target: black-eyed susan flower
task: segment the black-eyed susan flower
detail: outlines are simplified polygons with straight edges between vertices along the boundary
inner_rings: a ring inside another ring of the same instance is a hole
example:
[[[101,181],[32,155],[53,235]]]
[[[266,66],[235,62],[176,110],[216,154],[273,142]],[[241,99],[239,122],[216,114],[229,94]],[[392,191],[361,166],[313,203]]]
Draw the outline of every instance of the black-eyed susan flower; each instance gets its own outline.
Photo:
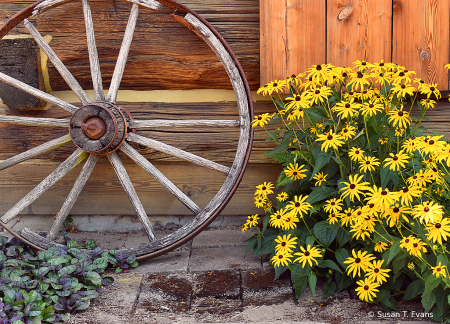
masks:
[[[422,224],[435,223],[439,223],[442,219],[443,213],[443,207],[437,203],[432,201],[427,201],[414,206],[414,212],[413,214],[414,218],[418,218]]]
[[[405,128],[409,126],[411,122],[411,119],[408,112],[401,110],[394,110],[389,112],[388,111],[389,116],[388,121],[395,127]]]
[[[355,198],[356,197],[359,201],[360,199],[360,194],[365,195],[363,191],[370,190],[370,186],[368,188],[369,182],[362,182],[362,177],[363,179],[364,175],[360,175],[354,174],[356,175],[350,175],[349,178],[349,182],[343,182],[341,183],[345,186],[339,190],[342,191],[341,198],[342,199],[347,198],[345,197],[350,196],[350,200],[353,202]]]
[[[324,175],[323,172],[320,172],[315,175],[314,175],[313,179],[316,180],[315,185],[316,186],[321,186],[322,182],[326,182],[326,179],[327,175]]]
[[[248,227],[257,226],[258,224],[259,216],[257,215],[250,215],[249,217],[248,215],[247,223]]]
[[[369,103],[364,103],[360,109],[360,113],[361,112],[363,116],[370,116],[368,117],[375,116],[378,112],[382,112],[384,108],[382,104],[373,102],[367,102]]]
[[[431,109],[435,107],[436,103],[436,101],[429,99],[422,99],[421,101],[420,99],[420,104],[426,109]]]
[[[427,251],[426,247],[425,247],[427,244],[421,240],[417,238],[414,238],[412,244],[412,245],[409,251],[410,254],[416,257],[422,257],[422,253],[426,253]]]
[[[270,182],[264,182],[263,184],[256,186],[255,196],[260,196],[265,197],[268,195],[273,193],[273,190],[272,190],[274,187],[272,183]]]
[[[279,250],[274,257],[272,257],[271,261],[274,266],[275,267],[284,266],[288,266],[291,262],[292,254]]]
[[[412,248],[415,241],[416,243],[417,239],[413,236],[411,235],[407,237],[404,237],[400,242],[400,247],[405,249],[409,252]]]
[[[358,72],[353,72],[349,74],[350,80],[347,82],[352,85],[352,89],[353,91],[357,91],[359,89],[364,89],[365,87],[370,85],[370,79],[369,81],[370,76],[369,74],[361,72],[362,71],[356,71]]]
[[[278,201],[283,202],[286,200],[287,200],[288,196],[289,195],[285,192],[282,192],[278,194],[276,198]]]
[[[421,88],[421,89],[420,93],[423,94],[427,95],[428,100],[430,98],[433,93],[437,99],[439,100],[441,98],[441,94],[439,90],[437,88],[437,84],[424,84]]]
[[[414,153],[418,148],[418,144],[419,144],[416,138],[412,138],[405,140],[402,144],[402,150],[403,150],[408,153]]]
[[[241,227],[241,231],[244,232],[246,232],[248,229],[248,225],[247,224],[243,224]]]
[[[310,132],[314,134],[318,135],[323,132],[324,126],[322,124],[318,123],[314,125],[314,126],[310,128]]]
[[[375,251],[380,253],[385,251],[387,249],[388,245],[386,242],[378,241],[375,245],[374,249]]]
[[[350,159],[354,162],[361,161],[363,158],[364,150],[363,150],[358,147],[352,147],[349,151],[348,156],[349,154]]]
[[[345,264],[349,264],[346,269],[348,274],[352,274],[353,277],[357,276],[355,275],[361,276],[361,270],[366,271],[369,267],[371,263],[371,261],[376,258],[371,254],[368,254],[367,250],[363,252],[359,251],[358,250],[357,254],[353,248],[352,253],[353,257],[348,257],[344,263]]]
[[[332,225],[338,222],[338,217],[340,216],[336,213],[333,213],[329,215],[326,221],[328,221],[326,222]]]
[[[431,268],[433,271],[433,275],[437,277],[438,278],[442,277],[440,276],[447,277],[446,270],[446,265],[442,265],[440,261],[435,267],[431,267]]]
[[[253,128],[257,126],[265,127],[264,126],[271,120],[271,116],[269,113],[266,113],[256,116],[252,122],[252,126]]]
[[[325,86],[322,86],[322,87],[309,90],[308,93],[310,94],[311,100],[313,103],[318,105],[322,103],[323,102],[327,102],[329,97],[332,95],[332,91],[329,87]]]
[[[359,287],[355,289],[359,298],[364,301],[369,302],[369,301],[373,301],[373,298],[376,297],[376,293],[380,291],[377,289],[380,285],[376,283],[373,282],[367,278],[363,280],[356,281]]]
[[[370,237],[370,231],[361,223],[357,223],[353,225],[350,230],[350,233],[353,233],[352,237],[357,239],[358,240],[365,240],[366,237]]]
[[[305,178],[306,176],[307,169],[304,168],[304,165],[298,166],[298,163],[295,163],[295,165],[291,163],[287,168],[287,170],[284,170],[285,175],[291,179],[292,180],[299,180]]]
[[[398,84],[391,89],[391,92],[395,94],[399,97],[405,97],[407,94],[411,96],[414,96],[414,92],[416,91],[416,88],[412,86],[404,84]]]
[[[409,159],[409,156],[401,151],[395,154],[390,152],[390,157],[385,159],[385,162],[384,167],[390,166],[389,167],[389,169],[393,171],[400,171],[400,168],[405,168],[405,164],[407,164]]]
[[[276,252],[280,250],[281,250],[288,253],[290,253],[294,251],[297,243],[297,239],[298,238],[294,237],[291,238],[291,234],[287,234],[289,235],[278,236],[274,241],[278,244],[274,247]]]
[[[362,61],[358,60],[353,63],[355,69],[359,71],[367,71],[372,69],[376,66],[375,65],[366,61]]]
[[[428,137],[418,145],[418,149],[424,154],[428,154],[439,155],[441,151],[443,151],[445,148],[447,144],[445,141],[439,140],[444,136],[442,135],[440,136],[434,136]]]
[[[311,78],[323,83],[327,81],[331,83],[333,79],[333,75],[332,71],[333,65],[329,64],[317,64],[319,65],[314,65],[306,70],[307,76],[305,77],[310,78]]]
[[[278,93],[283,92],[287,85],[287,84],[286,80],[275,80],[273,81],[272,81],[262,87],[258,89],[257,94],[267,95],[271,95],[274,92]]]
[[[346,209],[341,215],[340,213],[341,218],[340,220],[342,225],[344,226],[351,225],[357,217],[357,210],[350,207],[351,208]]]
[[[343,128],[342,127],[340,134],[343,138],[343,139],[348,141],[349,140],[356,135],[356,128],[352,126],[347,126]]]
[[[380,164],[379,160],[375,157],[367,156],[363,156],[360,162],[359,161],[360,166],[359,167],[359,171],[362,172],[366,173],[367,172],[371,172],[375,170]]]
[[[264,206],[263,207],[265,212],[267,212],[272,206],[272,201],[268,200]]]
[[[410,213],[412,211],[407,207],[395,205],[394,205],[384,211],[384,216],[387,217],[387,222],[389,227],[393,227],[399,224],[401,219],[405,220],[403,221],[409,222],[409,220],[406,215]]]
[[[267,198],[263,196],[256,196],[254,199],[254,203],[257,208],[261,208],[264,207],[267,202]]]
[[[286,213],[283,218],[283,222],[282,229],[286,231],[293,229],[297,227],[297,223],[299,222],[299,219],[295,212],[290,212]]]
[[[308,195],[304,196],[300,195],[298,196],[294,196],[293,200],[289,202],[286,206],[286,211],[300,217],[303,217],[303,214],[306,214],[312,207],[309,203],[305,201],[308,197]]]
[[[294,263],[302,263],[302,267],[304,268],[306,264],[307,261],[312,268],[314,262],[315,262],[317,266],[318,262],[315,258],[321,258],[322,256],[321,252],[318,248],[308,245],[306,249],[301,246],[300,244],[300,252],[294,253],[294,257],[295,256],[299,257],[294,260]]]
[[[429,176],[426,172],[426,171],[421,169],[419,172],[414,175],[409,177],[407,180],[408,184],[414,186],[422,187],[426,187],[428,182],[432,182],[432,181],[429,177]]]
[[[270,216],[269,225],[275,228],[282,228],[284,224],[284,219],[286,212],[286,210],[284,209],[280,209],[273,214]]]
[[[388,138],[384,137],[380,137],[378,141],[378,143],[379,141],[382,145],[387,143],[388,142]]]
[[[442,239],[447,242],[447,237],[450,236],[450,219],[448,218],[444,218],[442,219],[437,221],[431,222],[427,224],[426,228],[428,232],[427,239],[432,241],[435,242],[439,242],[439,244],[442,244]]]
[[[358,113],[358,110],[363,106],[357,102],[356,103],[352,97],[349,101],[345,101],[339,102],[331,109],[336,112],[339,117],[344,118],[353,118],[354,115]]]
[[[321,145],[321,150],[325,152],[330,148],[334,149],[338,149],[338,147],[342,146],[345,142],[342,136],[338,134],[334,134],[332,129],[327,133],[322,134],[317,137],[316,141],[324,141]]]
[[[383,189],[382,187],[378,187],[374,184],[373,187],[368,189],[367,197],[366,199],[368,204],[374,203],[373,204],[377,207],[374,207],[381,211],[387,210],[393,204],[397,198],[396,194],[390,192],[387,188]]]
[[[411,262],[407,264],[407,266],[410,270],[414,270],[415,268],[415,267],[414,263]]]
[[[387,278],[389,278],[388,272],[392,271],[390,270],[392,269],[386,269],[382,268],[382,263],[383,265],[384,260],[380,260],[376,261],[376,259],[375,261],[369,265],[369,269],[367,270],[365,275],[370,281],[375,282],[381,285],[383,282],[387,282]]]
[[[343,204],[341,199],[337,198],[333,198],[326,201],[325,200],[325,204],[323,208],[325,212],[330,213],[338,213],[342,210],[342,206]]]

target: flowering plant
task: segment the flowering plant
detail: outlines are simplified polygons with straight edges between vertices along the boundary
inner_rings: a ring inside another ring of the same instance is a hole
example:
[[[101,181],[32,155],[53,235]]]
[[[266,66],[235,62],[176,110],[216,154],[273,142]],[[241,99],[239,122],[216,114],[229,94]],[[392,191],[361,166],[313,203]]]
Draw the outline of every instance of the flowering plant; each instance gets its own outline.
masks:
[[[260,88],[258,92],[272,97],[276,112],[256,116],[252,126],[265,128],[268,123],[281,123],[282,127],[268,134],[268,139],[276,142],[276,148],[267,154],[285,167],[276,181],[276,187],[281,189],[274,200],[274,185],[268,181],[256,187],[255,204],[265,210],[265,216],[251,215],[242,228],[243,232],[251,228],[255,233],[248,241],[247,252],[253,249],[254,255],[269,254],[277,276],[289,269],[297,298],[309,285],[314,295],[318,276],[325,277],[324,298],[353,284],[360,299],[396,309],[394,296],[409,300],[420,296],[425,312],[433,311],[433,320],[450,320],[450,279],[447,267],[449,254],[447,239],[450,235],[449,198],[450,168],[450,144],[440,135],[422,135],[425,130],[421,125],[427,110],[433,108],[441,95],[436,84],[428,84],[412,76],[416,73],[396,64],[357,61],[352,68],[338,68],[330,64],[314,65],[303,74],[271,82]],[[418,116],[411,116],[412,106],[418,106]],[[291,95],[282,95],[287,88]]]

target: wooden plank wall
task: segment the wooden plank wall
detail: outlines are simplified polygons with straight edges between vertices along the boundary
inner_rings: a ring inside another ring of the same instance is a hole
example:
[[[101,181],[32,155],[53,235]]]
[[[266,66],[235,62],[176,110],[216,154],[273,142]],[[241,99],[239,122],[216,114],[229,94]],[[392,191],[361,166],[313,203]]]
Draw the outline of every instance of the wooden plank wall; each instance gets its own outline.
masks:
[[[330,63],[337,66],[349,66],[357,60],[394,62],[416,72],[418,77],[429,83],[437,83],[440,90],[449,90],[448,76],[443,66],[450,62],[449,37],[450,25],[449,21],[450,3],[446,0],[379,0],[375,1],[359,0],[261,0],[261,29],[268,32],[261,32],[261,84],[303,72],[305,68],[315,64]],[[286,12],[292,12],[293,7],[305,8],[287,19]],[[291,30],[291,24],[293,20],[302,25]],[[281,62],[271,65],[273,58]],[[275,22],[269,27],[265,22]],[[290,40],[279,44],[283,40]],[[292,42],[296,38],[300,40]]]

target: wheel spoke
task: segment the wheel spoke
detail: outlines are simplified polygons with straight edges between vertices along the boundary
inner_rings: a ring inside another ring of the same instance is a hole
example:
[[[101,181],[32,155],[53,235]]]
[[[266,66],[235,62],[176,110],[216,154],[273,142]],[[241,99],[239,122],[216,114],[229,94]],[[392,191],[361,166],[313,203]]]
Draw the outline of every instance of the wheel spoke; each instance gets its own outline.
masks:
[[[9,76],[5,74],[0,72],[0,80],[30,94],[35,96],[45,101],[49,102],[58,106],[62,108],[71,113],[74,113],[78,108],[75,106],[66,102],[47,93],[37,89],[29,85]]]
[[[84,15],[86,30],[88,49],[90,62],[91,73],[95,97],[95,101],[105,101],[103,90],[103,86],[99,60],[97,48],[95,38],[94,28],[92,18],[91,8],[90,7],[89,0],[83,0],[83,5]]]
[[[110,102],[115,103],[117,98],[118,89],[119,89],[125,67],[134,32],[138,16],[139,10],[139,5],[133,4],[130,14],[127,26],[125,32],[122,44],[117,61],[111,82],[111,83],[106,100]]]
[[[38,198],[46,191],[65,175],[73,169],[74,167],[85,159],[88,154],[80,149],[77,149],[73,154],[62,163],[46,178],[24,197],[13,207],[3,215],[0,219],[2,222],[7,223],[13,218],[19,214],[23,209],[27,207]]]
[[[30,33],[39,46],[44,52],[48,57],[63,78],[70,87],[75,93],[82,103],[84,105],[86,105],[92,101],[83,90],[78,82],[52,49],[38,31],[26,18],[23,23],[27,29]]]
[[[190,199],[179,189],[167,178],[152,164],[134,149],[126,142],[121,146],[121,150],[137,163],[141,167],[160,183],[164,187],[178,199],[182,203],[191,211],[196,215],[201,212],[201,208],[199,207]]]
[[[128,133],[127,138],[129,141],[137,143],[168,154],[175,156],[193,163],[219,171],[228,174],[231,169],[225,166],[182,150],[155,140],[151,139],[132,133]]]
[[[162,127],[238,127],[240,123],[238,120],[132,120],[129,124],[130,129],[142,129]]]
[[[162,4],[156,1],[152,0],[125,0],[129,2],[130,2],[155,10],[160,10],[163,6]]]
[[[47,236],[48,240],[53,240],[59,232],[65,220],[76,201],[87,181],[92,172],[99,157],[98,155],[91,154],[87,160],[75,182],[73,187],[66,199],[58,214]]]
[[[55,127],[69,127],[70,120],[66,119],[46,118],[23,117],[0,115],[0,123],[5,123],[21,125],[32,126]]]
[[[144,230],[145,230],[150,241],[156,240],[156,236],[147,215],[141,202],[133,186],[131,181],[121,160],[116,151],[112,153],[107,155],[126,193],[129,198],[131,203],[143,226]]]
[[[45,143],[40,145],[25,152],[19,154],[1,162],[0,163],[0,170],[2,170],[22,162],[37,156],[55,149],[68,143],[72,141],[70,135],[66,135],[61,137]]]

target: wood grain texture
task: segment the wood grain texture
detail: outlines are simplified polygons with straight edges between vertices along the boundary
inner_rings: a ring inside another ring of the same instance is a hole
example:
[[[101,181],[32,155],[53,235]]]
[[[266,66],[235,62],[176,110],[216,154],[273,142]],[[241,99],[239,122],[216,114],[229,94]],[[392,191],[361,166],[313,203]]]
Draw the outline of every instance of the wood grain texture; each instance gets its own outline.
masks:
[[[181,24],[173,20],[170,16],[175,10],[164,7],[159,13],[142,7],[142,13],[138,20],[133,43],[130,50],[129,61],[125,70],[121,88],[126,89],[191,89],[204,88],[231,89],[230,82],[219,61],[205,43]],[[211,23],[218,30],[234,51],[245,70],[253,91],[259,86],[259,21],[258,0],[228,0],[224,1],[212,0],[188,0],[181,2],[196,11]],[[44,12],[33,19],[39,31],[44,35],[50,34],[53,38],[51,46],[84,89],[92,89],[85,29],[79,18],[83,12],[81,2],[73,2]],[[91,2],[97,45],[105,88],[109,86],[126,25],[131,4],[123,1],[100,0]],[[54,90],[67,89],[55,68],[49,63],[51,83]],[[11,14],[23,7],[23,0],[9,1],[0,4],[0,9]],[[25,32],[23,27],[18,27],[14,33]]]
[[[12,116],[0,115],[0,123],[14,124],[21,125],[35,126],[50,127],[69,127],[69,119],[43,118],[36,118],[30,117]]]
[[[327,0],[327,62],[337,66],[343,66],[347,67],[357,60],[362,60],[372,62],[378,62],[382,60],[389,63],[391,60],[391,49],[392,39],[391,35],[392,25],[392,0],[381,0],[377,1],[359,0],[353,0],[349,1],[341,0]]]
[[[164,127],[239,127],[240,122],[236,120],[176,120],[172,121],[166,120],[133,120],[128,124],[129,128],[134,129],[142,129]]]
[[[408,70],[417,72],[416,77],[423,79],[426,83],[438,83],[438,89],[443,90],[448,89],[448,76],[445,72],[444,67],[449,61],[449,31],[450,27],[449,22],[449,2],[440,0],[394,0],[393,13],[393,62],[405,66]]]

